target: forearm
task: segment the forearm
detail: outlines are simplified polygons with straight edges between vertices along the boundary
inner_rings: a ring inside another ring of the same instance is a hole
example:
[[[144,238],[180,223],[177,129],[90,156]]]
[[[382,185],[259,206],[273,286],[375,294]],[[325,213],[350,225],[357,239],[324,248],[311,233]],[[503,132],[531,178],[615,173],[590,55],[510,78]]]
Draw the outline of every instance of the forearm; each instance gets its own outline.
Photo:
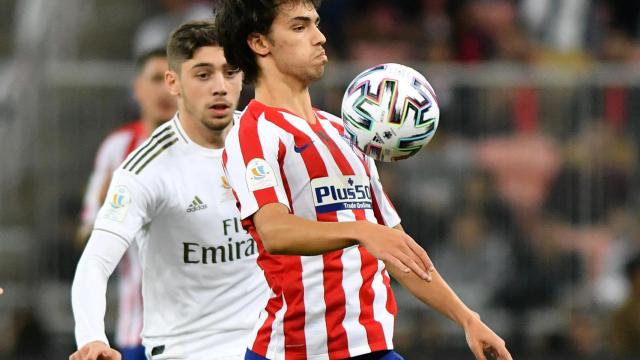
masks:
[[[269,220],[261,223],[257,227],[259,235],[268,251],[273,254],[292,255],[318,255],[358,244],[357,237],[358,229],[362,224],[355,222],[348,222],[344,223],[311,221],[288,213],[280,213],[270,216]]]
[[[75,335],[78,348],[92,341],[101,341],[108,344],[104,328],[104,318],[106,306],[106,292],[108,279],[129,245],[122,239],[105,231],[94,231],[88,243],[78,264],[72,287],[72,305],[75,322]]]
[[[401,271],[392,265],[385,263],[388,271],[392,276],[421,301],[458,324],[464,328],[477,318],[477,314],[468,308],[449,286],[435,269],[431,272],[432,278],[432,282],[425,282],[413,273],[407,273]]]

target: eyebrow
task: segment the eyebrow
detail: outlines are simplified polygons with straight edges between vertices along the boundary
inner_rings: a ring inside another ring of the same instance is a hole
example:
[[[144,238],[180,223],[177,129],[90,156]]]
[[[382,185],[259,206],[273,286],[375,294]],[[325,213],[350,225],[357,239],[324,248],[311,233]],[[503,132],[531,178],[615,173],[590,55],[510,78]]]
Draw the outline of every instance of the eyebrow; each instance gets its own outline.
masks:
[[[298,16],[289,20],[289,22],[302,21],[308,23],[312,22],[312,18],[307,16]],[[314,18],[316,23],[320,21],[320,17],[319,16]]]
[[[213,67],[213,64],[209,63],[198,63],[194,65],[193,64],[192,69],[200,67]]]

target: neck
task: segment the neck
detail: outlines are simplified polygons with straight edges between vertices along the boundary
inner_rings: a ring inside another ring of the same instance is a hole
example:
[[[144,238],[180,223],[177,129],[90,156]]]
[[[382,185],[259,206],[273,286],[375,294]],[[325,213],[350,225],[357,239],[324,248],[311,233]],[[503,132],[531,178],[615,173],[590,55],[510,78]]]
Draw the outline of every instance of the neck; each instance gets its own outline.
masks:
[[[228,126],[221,130],[212,130],[207,127],[200,121],[194,118],[184,109],[180,109],[178,118],[187,136],[190,140],[203,147],[213,149],[220,149],[224,147],[224,140],[232,125],[231,122]]]
[[[281,76],[276,76],[268,78],[262,76],[256,81],[255,94],[255,99],[269,106],[283,108],[293,113],[303,117],[308,123],[315,123],[315,117],[312,106],[309,91],[308,84],[295,80]]]

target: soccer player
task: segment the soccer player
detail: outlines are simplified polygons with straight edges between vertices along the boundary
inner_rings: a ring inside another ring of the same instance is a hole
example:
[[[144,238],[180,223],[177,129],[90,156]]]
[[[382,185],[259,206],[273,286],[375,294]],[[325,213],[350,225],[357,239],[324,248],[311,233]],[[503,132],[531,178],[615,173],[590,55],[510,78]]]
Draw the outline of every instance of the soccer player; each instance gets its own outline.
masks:
[[[140,120],[125,125],[116,130],[103,141],[97,154],[94,169],[91,175],[84,198],[83,210],[81,214],[81,223],[76,238],[78,246],[83,246],[90,233],[100,206],[104,201],[113,172],[131,152],[146,140],[151,132],[174,115],[176,110],[176,100],[172,97],[164,83],[164,75],[168,68],[165,48],[158,48],[141,55],[136,61],[137,74],[133,84],[134,96],[140,108]],[[141,343],[142,316],[141,271],[136,245],[132,245],[122,259],[118,267],[118,285],[119,291],[117,324],[115,341],[125,360],[145,360],[144,349]]]
[[[104,331],[105,294],[108,277],[129,246],[136,240],[139,244],[141,264],[144,319],[142,337],[148,359],[242,359],[261,307],[266,303],[268,292],[262,273],[256,264],[257,248],[253,239],[241,227],[235,201],[222,169],[221,158],[224,139],[232,124],[242,85],[242,73],[235,67],[228,65],[214,35],[213,25],[206,22],[191,22],[181,26],[171,35],[167,48],[169,67],[164,79],[171,93],[177,98],[178,112],[170,121],[160,126],[145,143],[132,152],[114,173],[105,202],[98,214],[92,234],[78,265],[72,289],[72,303],[76,326],[75,334],[79,350],[70,356],[71,360],[119,359],[119,354],[109,347]]]
[[[317,0],[221,0],[216,11],[216,25],[227,60],[242,69],[248,82],[255,82],[255,96],[227,137],[223,157],[225,170],[238,201],[243,224],[257,241],[260,251],[259,261],[273,294],[261,314],[245,359],[402,359],[393,350],[392,338],[396,307],[387,271],[419,299],[458,323],[464,330],[468,344],[477,359],[485,359],[485,351],[500,359],[511,359],[503,340],[485,325],[455,294],[434,269],[432,282],[423,281],[415,272],[407,272],[378,253],[371,243],[376,240],[392,244],[410,239],[402,230],[399,218],[383,191],[373,160],[354,149],[345,138],[341,119],[312,107],[308,85],[322,76],[327,59],[324,49],[325,38],[318,27]]]

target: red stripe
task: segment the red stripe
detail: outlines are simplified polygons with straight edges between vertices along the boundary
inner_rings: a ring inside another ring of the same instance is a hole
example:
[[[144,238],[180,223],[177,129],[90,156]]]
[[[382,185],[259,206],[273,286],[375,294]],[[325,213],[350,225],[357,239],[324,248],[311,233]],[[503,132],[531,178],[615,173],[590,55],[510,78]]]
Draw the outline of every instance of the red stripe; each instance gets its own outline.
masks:
[[[262,356],[266,357],[268,346],[270,342],[272,330],[273,323],[275,319],[275,314],[282,309],[283,305],[282,296],[277,296],[269,299],[265,309],[267,313],[267,318],[259,330],[256,337],[251,350]]]
[[[373,305],[375,294],[372,285],[374,278],[378,268],[378,260],[374,257],[363,247],[359,247],[362,263],[361,273],[363,278],[363,282],[359,293],[361,306],[361,310],[359,319],[361,324],[365,327],[369,344],[372,352],[379,351],[387,349],[384,333],[384,329],[379,321],[375,320],[373,309]]]

